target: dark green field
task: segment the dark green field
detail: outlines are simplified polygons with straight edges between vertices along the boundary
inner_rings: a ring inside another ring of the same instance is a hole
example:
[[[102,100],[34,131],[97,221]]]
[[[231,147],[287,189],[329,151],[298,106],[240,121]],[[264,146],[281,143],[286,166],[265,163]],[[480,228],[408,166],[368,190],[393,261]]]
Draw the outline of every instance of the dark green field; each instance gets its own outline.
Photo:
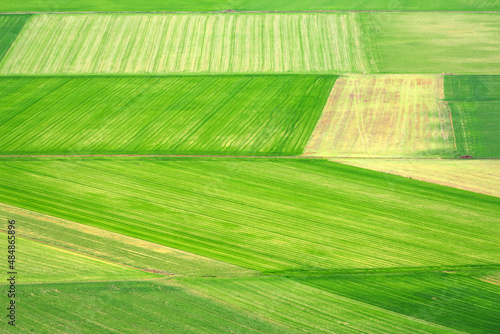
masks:
[[[446,75],[444,78],[444,88],[445,100],[450,101],[481,101],[500,100],[500,75]]]

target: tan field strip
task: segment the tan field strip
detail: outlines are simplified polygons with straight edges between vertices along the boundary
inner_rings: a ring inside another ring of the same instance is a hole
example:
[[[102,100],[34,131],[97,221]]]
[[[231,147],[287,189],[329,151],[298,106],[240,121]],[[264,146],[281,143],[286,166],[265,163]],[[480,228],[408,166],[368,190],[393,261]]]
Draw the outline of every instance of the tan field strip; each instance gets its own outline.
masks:
[[[476,192],[498,197],[500,197],[500,160],[493,159],[483,160],[444,160],[432,159],[406,160],[366,159],[333,159],[331,160],[345,164],[387,173],[413,178],[419,180]]]
[[[338,78],[318,123],[304,151],[305,156],[338,157],[418,157],[451,155],[455,145],[448,108],[443,101],[443,77],[436,75],[351,75]]]

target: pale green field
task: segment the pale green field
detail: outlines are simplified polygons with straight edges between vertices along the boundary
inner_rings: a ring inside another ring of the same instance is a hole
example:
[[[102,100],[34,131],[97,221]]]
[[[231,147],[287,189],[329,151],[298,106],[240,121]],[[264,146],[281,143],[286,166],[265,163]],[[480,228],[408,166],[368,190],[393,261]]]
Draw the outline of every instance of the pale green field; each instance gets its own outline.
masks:
[[[448,156],[454,153],[454,141],[448,107],[441,99],[443,95],[443,80],[441,76],[425,75],[352,75],[340,77],[336,82],[317,125],[304,151],[304,155],[326,157],[409,157]]]
[[[67,279],[74,280],[89,274],[87,267],[79,268],[83,271],[71,271],[76,264],[83,264],[82,255],[91,256],[87,261],[96,273],[109,279],[119,279],[132,272],[129,267],[172,275],[195,276],[213,275],[226,276],[254,275],[255,271],[176,249],[100,229],[4,204],[0,204],[0,221],[15,218],[19,223],[18,235],[24,238],[28,238],[41,242],[37,243],[21,238],[21,248],[20,264],[23,264],[23,280],[28,276],[29,281],[41,281],[38,274],[33,277],[33,271],[24,269],[34,266],[49,276],[51,271],[57,272],[63,270],[62,280]],[[111,267],[117,274],[99,267],[95,270],[97,264],[101,264],[103,260],[124,265],[121,271],[117,270],[116,265],[112,263]],[[36,260],[32,259],[32,250],[36,247],[46,249],[43,253],[51,258],[42,257],[41,262],[34,262],[40,260],[40,255],[34,254]],[[66,256],[68,263],[64,263],[64,258],[56,263],[50,263],[52,258],[61,258],[62,254]],[[77,252],[81,255],[71,255],[61,249]],[[136,271],[136,277],[144,277],[143,272]],[[27,250],[26,244],[33,245]],[[61,265],[60,270],[53,265]],[[45,244],[54,246],[49,248]],[[45,265],[49,268],[44,270]],[[59,253],[54,250],[59,249]],[[76,260],[75,264],[71,261]]]
[[[336,162],[387,173],[398,175],[405,177],[438,184],[481,193],[493,196],[500,197],[500,160],[493,159],[483,160],[452,160],[420,159],[416,160],[406,159],[399,160],[381,159],[332,159]]]
[[[444,73],[467,74],[500,74],[500,44],[497,39],[500,34],[500,23],[499,14],[493,13],[396,13],[365,13],[359,14],[363,25],[363,36],[370,41],[367,45],[371,45],[371,51],[367,51],[378,66],[378,71],[382,73]]]
[[[228,14],[154,15],[150,14],[122,15],[39,15],[32,17],[23,29],[8,55],[0,64],[0,74],[52,74],[85,73],[234,73],[325,72],[365,72],[367,68],[359,35],[361,31],[355,15],[351,13],[335,13],[331,14]]]
[[[37,282],[71,282],[117,280],[140,279],[145,279],[158,277],[162,275],[150,273],[120,264],[100,259],[94,256],[94,254],[88,255],[82,254],[66,249],[19,237],[19,230],[16,239],[16,250],[15,254],[16,258],[15,270],[17,273],[18,283]],[[7,239],[6,235],[2,233],[2,244],[7,257]],[[9,271],[7,260],[2,263],[3,272]],[[21,220],[17,220],[17,226],[20,231],[24,222]],[[2,280],[2,285],[8,282]]]

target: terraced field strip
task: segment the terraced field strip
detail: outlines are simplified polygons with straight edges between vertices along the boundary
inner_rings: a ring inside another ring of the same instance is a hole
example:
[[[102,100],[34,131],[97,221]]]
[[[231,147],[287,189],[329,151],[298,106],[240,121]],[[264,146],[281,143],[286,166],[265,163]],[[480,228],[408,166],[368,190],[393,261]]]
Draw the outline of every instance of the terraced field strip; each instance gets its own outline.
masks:
[[[448,101],[496,101],[500,100],[500,75],[446,75],[444,78],[444,89],[445,99]]]
[[[11,52],[0,64],[0,74],[133,73],[245,73],[318,72],[327,73],[350,72],[366,72],[367,64],[362,49],[359,25],[354,14],[350,13],[310,14],[113,14],[38,15],[28,22],[13,46]]]
[[[283,324],[301,332],[320,333],[388,333],[396,331],[400,333],[458,333],[455,330],[416,318],[410,317],[385,309],[338,295],[285,278],[266,277],[260,278],[182,279],[182,283],[221,302],[234,305],[241,309],[266,318],[271,321]]]
[[[0,15],[0,61],[7,54],[11,47],[11,46],[26,23],[31,16],[32,15]]]
[[[500,325],[500,286],[481,281],[466,275],[451,272],[447,273],[392,275],[362,275],[338,277],[321,277],[295,278],[299,282],[326,291],[404,315],[444,326],[467,333],[483,333],[487,334],[496,332]]]
[[[372,51],[367,51],[375,61],[380,73],[444,73],[467,74],[500,74],[500,44],[497,39],[500,34],[500,14],[495,13],[359,13],[366,48]]]
[[[233,276],[244,275],[254,275],[254,271],[172,248],[100,229],[49,216],[0,203],[0,221],[7,221],[7,219],[15,219],[20,227],[17,232],[19,236],[35,240],[58,248],[67,250],[140,269],[144,271],[190,276],[216,275],[220,276],[229,275]],[[26,257],[22,257],[19,261],[32,261],[31,253],[24,252]],[[74,280],[83,275],[72,273]],[[63,264],[60,268],[66,268],[70,264]],[[30,267],[34,264],[30,262],[25,268]],[[50,260],[44,259],[43,264]],[[21,248],[24,248],[24,238]],[[49,264],[52,270],[53,264]],[[31,271],[26,273],[32,275]]]
[[[114,280],[141,279],[161,277],[160,275],[143,271],[127,266],[100,259],[38,242],[17,236],[16,239],[16,261],[17,283],[37,282],[64,282],[79,281]],[[2,243],[7,250],[7,238],[5,233],[1,233]],[[4,272],[10,271],[6,260],[2,267]],[[17,227],[22,229],[20,220]],[[2,284],[6,284],[9,282],[2,280]]]
[[[443,85],[442,76],[422,75],[353,75],[340,77],[335,84],[316,127],[304,151],[305,156],[340,157],[421,157],[448,156],[453,153],[454,142],[448,110],[445,103],[441,101]]]
[[[26,77],[0,78],[0,121],[2,125],[0,136],[0,153],[5,155],[104,154],[169,154],[240,155],[300,155],[320,115],[336,76],[283,76],[204,76],[148,77],[61,77],[46,78]]]
[[[497,264],[500,250],[497,212],[500,205],[500,199],[483,195],[320,160],[274,159],[142,159],[126,160],[101,158],[90,160],[59,159],[2,161],[0,165],[0,201],[7,204],[103,229],[260,271],[278,271],[294,269],[344,269]]]
[[[428,160],[424,159],[412,160],[372,159],[333,159],[333,161],[353,166],[401,176],[461,189],[485,194],[493,196],[500,197],[500,160],[493,159],[481,160]]]
[[[16,326],[18,331],[27,333],[34,329],[42,333],[143,333],[145,329],[155,333],[291,333],[286,327],[265,320],[260,317],[252,316],[234,307],[215,302],[208,298],[192,293],[181,287],[162,280],[149,281],[43,284],[23,285],[18,297],[23,312],[18,312]],[[3,294],[0,299],[4,304],[9,302]]]

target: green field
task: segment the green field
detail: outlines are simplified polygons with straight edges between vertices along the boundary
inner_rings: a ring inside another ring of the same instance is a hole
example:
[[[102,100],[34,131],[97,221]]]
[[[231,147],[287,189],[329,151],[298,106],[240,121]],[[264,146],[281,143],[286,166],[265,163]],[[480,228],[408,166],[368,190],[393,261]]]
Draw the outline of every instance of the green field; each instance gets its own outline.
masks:
[[[310,277],[298,280],[302,283],[339,295],[415,318],[420,319],[468,333],[495,333],[500,326],[500,286],[482,281],[461,273],[423,273],[425,274],[359,275],[350,275],[318,278]]]
[[[18,271],[20,271],[18,278],[21,283],[32,282],[68,282],[117,280],[138,279],[144,279],[158,277],[159,275],[143,271],[120,264],[107,261],[97,258],[91,255],[85,255],[62,248],[18,237],[16,244],[16,255]],[[7,260],[3,268],[5,272],[9,271],[7,267]],[[7,245],[7,243],[2,242],[3,245]]]
[[[36,15],[30,20],[19,35],[7,57],[0,64],[0,74],[129,73],[277,73],[286,72],[313,73],[366,72],[368,64],[361,47],[360,26],[354,13],[317,14],[177,14],[173,15],[135,14]]]
[[[187,159],[183,158],[150,160],[144,159],[58,159],[4,159],[0,165],[0,202],[104,229],[216,259],[244,267],[261,271],[411,267],[497,263],[500,249],[497,212],[500,202],[497,198],[320,160],[280,159]]]
[[[19,33],[22,29],[27,21],[30,17],[30,15],[0,15],[0,62],[10,48],[12,44],[16,39]]]
[[[400,333],[422,334],[433,333],[454,333],[452,329],[419,319],[406,316],[386,309],[348,298],[290,279],[278,277],[268,277],[264,278],[239,278],[182,280],[181,282],[224,303],[232,304],[241,309],[266,318],[274,322],[281,323],[300,332],[315,333],[378,333],[382,334],[395,332]]]
[[[366,50],[369,58],[377,64],[378,71],[382,73],[446,73],[469,74],[500,74],[500,45],[497,40],[500,33],[500,21],[497,14],[491,13],[476,14],[468,13],[365,13],[359,14],[364,38],[368,40],[364,45],[370,46],[371,51]]]
[[[31,0],[15,0],[0,4],[0,11],[120,11],[207,11],[240,10],[258,11],[267,10],[275,11],[280,10],[407,10],[421,10],[428,11],[432,10],[473,11],[500,11],[500,3],[496,0],[487,1],[469,0],[439,0],[435,1],[427,0],[420,1],[404,0],[395,1],[367,0],[350,1],[346,0],[335,1],[323,0],[309,0],[305,1],[293,0],[288,1],[240,0],[204,0],[170,1],[150,0],[141,2],[126,0],[90,0],[83,2],[78,2],[66,0],[47,0],[43,1]]]
[[[300,155],[314,128],[336,77],[332,76],[184,76],[180,77],[108,77],[0,78],[0,121],[2,125],[0,136],[0,154],[175,154]]]
[[[481,101],[500,100],[500,75],[448,75],[444,77],[444,88],[445,100],[450,101]]]
[[[127,275],[132,278],[148,277],[143,271],[131,270],[133,268],[170,275],[193,276],[228,276],[255,275],[254,271],[209,258],[204,257],[134,238],[127,237],[121,234],[114,233],[69,221],[6,205],[0,203],[0,221],[6,221],[15,217],[19,224],[17,235],[21,237],[19,260],[21,268],[35,268],[36,272],[31,269],[23,272],[22,278],[23,282],[33,281],[40,282],[49,277],[49,281],[60,280],[85,280],[85,276],[99,274],[99,279],[123,279]],[[88,262],[91,270],[80,264]],[[122,265],[120,271],[115,268],[116,264]],[[55,272],[59,272],[56,276],[51,275]],[[37,241],[36,243],[25,238]],[[86,259],[84,255],[91,257]]]
[[[203,333],[291,333],[288,329],[278,324],[274,324],[259,317],[251,316],[233,307],[217,303],[175,285],[156,280],[157,281],[129,282],[79,283],[25,285],[19,286],[18,303],[18,317],[15,331],[10,332],[28,333],[32,331],[36,333],[73,333],[77,334],[92,333]],[[8,300],[3,295],[1,301],[7,306]]]
[[[499,125],[500,119],[500,101],[488,101],[486,102],[479,101],[475,102],[452,102],[448,103],[451,111],[457,145],[457,150],[460,155],[470,155],[476,157],[500,157],[500,129]]]

